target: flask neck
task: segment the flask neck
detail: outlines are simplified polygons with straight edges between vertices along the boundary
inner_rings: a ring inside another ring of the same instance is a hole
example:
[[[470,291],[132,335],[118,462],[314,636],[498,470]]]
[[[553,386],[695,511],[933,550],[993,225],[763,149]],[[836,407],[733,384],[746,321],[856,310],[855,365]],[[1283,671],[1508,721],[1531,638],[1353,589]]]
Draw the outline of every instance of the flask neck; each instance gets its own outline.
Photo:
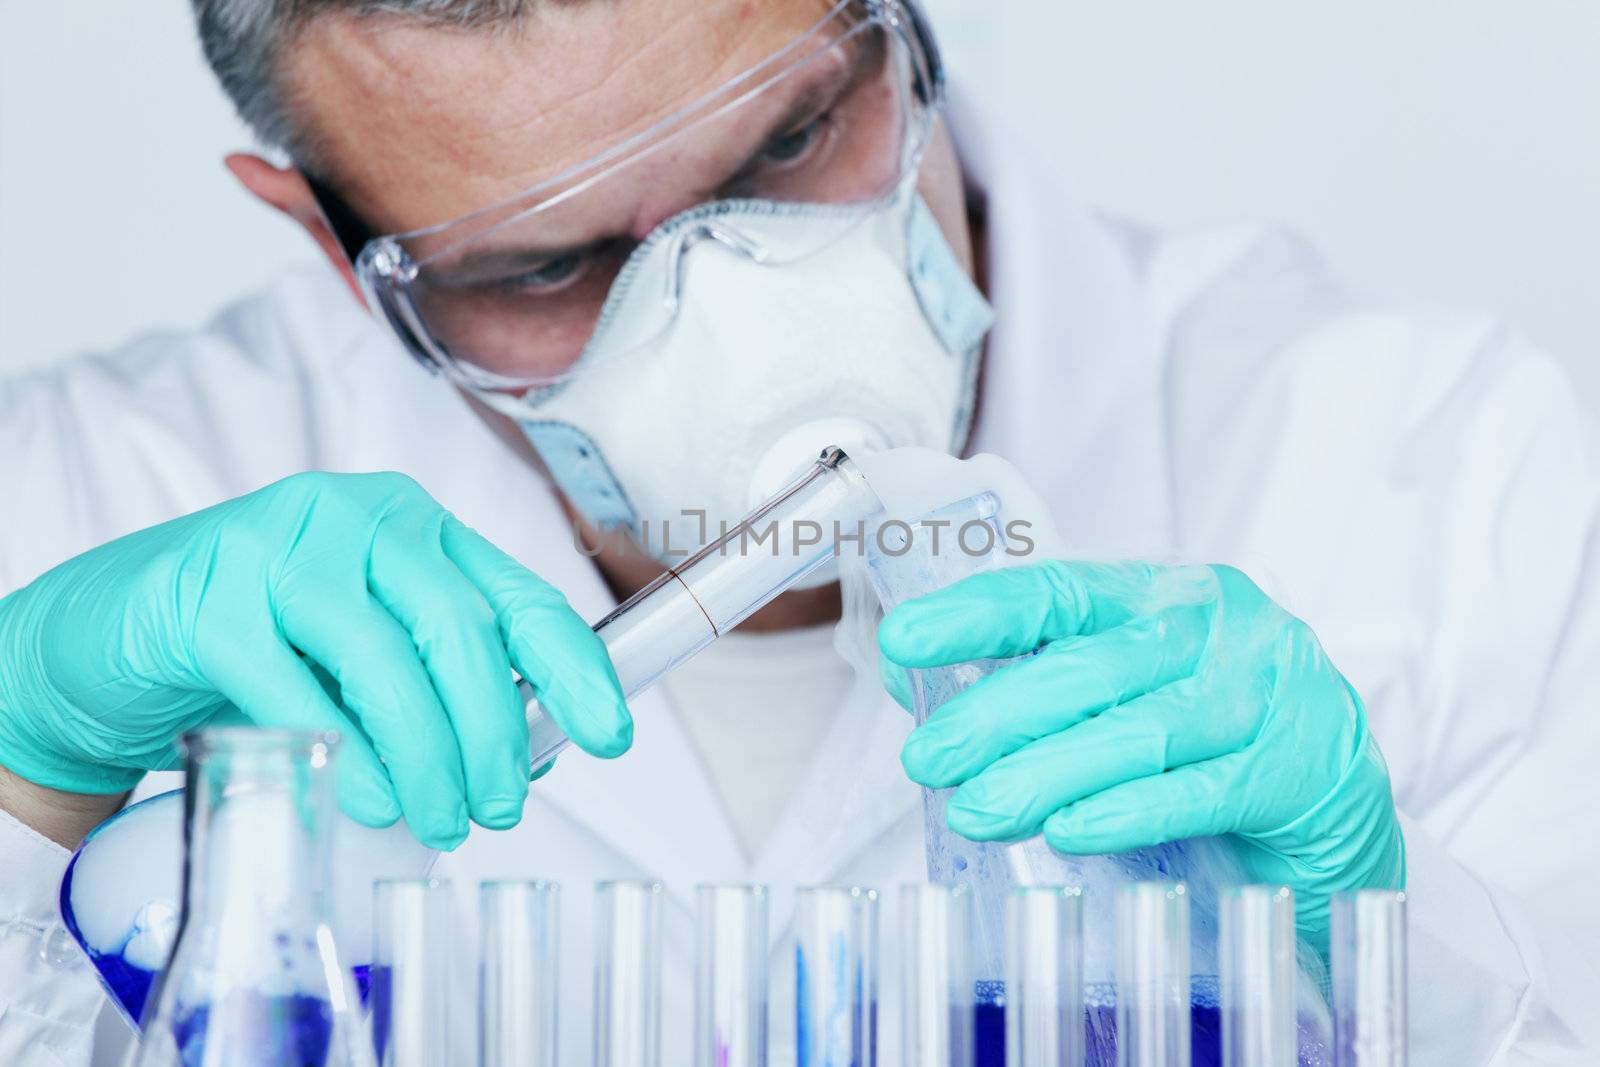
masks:
[[[187,757],[184,890],[180,931],[171,959],[152,991],[132,1067],[181,1067],[193,1064],[226,1064],[230,1067],[371,1067],[372,1047],[362,1024],[354,986],[341,965],[327,924],[330,838],[336,816],[330,771],[333,736],[227,727],[208,729],[184,738]]]
[[[327,923],[330,838],[335,812],[328,741],[314,735],[214,730],[189,743],[185,827],[184,938],[222,935],[250,943],[284,929],[304,930]]]

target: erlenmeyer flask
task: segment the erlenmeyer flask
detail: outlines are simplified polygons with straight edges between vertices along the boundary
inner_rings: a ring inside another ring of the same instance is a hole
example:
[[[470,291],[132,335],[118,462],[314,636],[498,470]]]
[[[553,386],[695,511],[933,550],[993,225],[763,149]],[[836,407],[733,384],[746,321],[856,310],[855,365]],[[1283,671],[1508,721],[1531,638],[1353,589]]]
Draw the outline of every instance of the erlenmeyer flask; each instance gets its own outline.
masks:
[[[222,727],[191,734],[184,738],[186,758],[184,887],[178,936],[170,963],[155,986],[143,1023],[143,1040],[128,1060],[133,1067],[373,1067],[373,1053],[350,974],[340,965],[328,923],[330,838],[335,819],[331,763],[335,741],[332,735]]]

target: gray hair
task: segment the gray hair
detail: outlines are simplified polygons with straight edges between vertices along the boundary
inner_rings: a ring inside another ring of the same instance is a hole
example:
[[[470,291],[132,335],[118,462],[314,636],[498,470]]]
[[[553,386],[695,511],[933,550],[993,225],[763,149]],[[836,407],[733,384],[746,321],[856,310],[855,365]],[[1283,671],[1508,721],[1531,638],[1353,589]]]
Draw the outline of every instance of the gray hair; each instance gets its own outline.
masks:
[[[297,125],[279,84],[279,56],[302,28],[316,16],[335,13],[359,17],[388,17],[456,28],[497,28],[516,22],[540,0],[191,0],[203,54],[244,122],[266,147],[285,151],[298,162],[311,164],[315,151],[308,131]]]

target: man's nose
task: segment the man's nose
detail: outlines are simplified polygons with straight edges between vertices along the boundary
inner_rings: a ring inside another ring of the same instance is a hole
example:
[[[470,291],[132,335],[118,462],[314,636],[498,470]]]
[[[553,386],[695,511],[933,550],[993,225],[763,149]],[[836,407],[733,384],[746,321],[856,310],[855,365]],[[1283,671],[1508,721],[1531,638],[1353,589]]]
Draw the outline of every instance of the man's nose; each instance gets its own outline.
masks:
[[[637,242],[642,241],[664,222],[685,211],[713,199],[714,194],[685,194],[668,197],[652,197],[641,204],[630,228],[630,237]]]

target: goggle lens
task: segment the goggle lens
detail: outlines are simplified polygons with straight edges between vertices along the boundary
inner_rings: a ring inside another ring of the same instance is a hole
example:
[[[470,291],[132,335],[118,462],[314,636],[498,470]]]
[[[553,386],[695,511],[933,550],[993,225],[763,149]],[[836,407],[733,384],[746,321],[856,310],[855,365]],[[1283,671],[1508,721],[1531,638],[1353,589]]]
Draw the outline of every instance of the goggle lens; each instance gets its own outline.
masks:
[[[843,206],[879,203],[900,189],[920,158],[935,103],[925,89],[927,62],[902,27],[860,12],[843,4],[786,65],[734,86],[725,99],[709,99],[692,118],[668,120],[666,132],[618,158],[599,161],[504,205],[453,224],[370,244],[358,265],[369,292],[391,317],[402,319],[423,357],[473,388],[514,391],[559,381],[578,361],[620,274],[640,243],[628,224],[641,217],[668,218],[716,200],[747,200]],[[817,226],[813,244],[788,242],[780,256],[759,255],[764,264],[814,253],[842,235],[840,226]]]

